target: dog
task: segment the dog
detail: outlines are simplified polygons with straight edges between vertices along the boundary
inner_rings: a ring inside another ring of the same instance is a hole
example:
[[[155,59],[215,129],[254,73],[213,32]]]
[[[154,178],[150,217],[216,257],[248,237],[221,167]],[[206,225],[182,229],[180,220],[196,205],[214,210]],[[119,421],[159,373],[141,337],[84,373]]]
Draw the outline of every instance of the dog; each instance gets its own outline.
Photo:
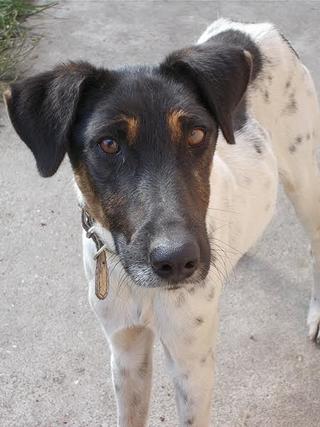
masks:
[[[320,117],[316,91],[310,74],[287,39],[270,23],[246,24],[219,19],[207,28],[195,45],[173,52],[157,66],[124,67],[117,70],[98,69],[85,62],[71,62],[44,73],[13,83],[5,95],[9,115],[16,132],[33,152],[40,175],[53,176],[67,152],[73,169],[80,204],[83,211],[83,241],[84,267],[89,286],[89,301],[105,332],[111,351],[112,375],[118,410],[118,425],[124,427],[141,427],[147,425],[152,369],[152,353],[154,336],[160,339],[174,384],[180,426],[209,426],[216,335],[218,326],[218,303],[223,283],[238,261],[258,240],[274,214],[279,177],[310,239],[314,269],[314,283],[307,322],[311,339],[320,344],[320,178],[315,151],[320,137]]]

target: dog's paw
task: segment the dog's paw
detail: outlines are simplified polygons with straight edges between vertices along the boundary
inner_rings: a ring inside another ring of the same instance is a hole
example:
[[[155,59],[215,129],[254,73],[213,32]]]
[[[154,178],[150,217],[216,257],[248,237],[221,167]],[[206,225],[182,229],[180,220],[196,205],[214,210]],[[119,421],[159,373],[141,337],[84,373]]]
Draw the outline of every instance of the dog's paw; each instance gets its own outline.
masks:
[[[309,339],[313,341],[320,345],[320,302],[317,300],[312,300],[310,303],[309,311],[308,315],[307,324],[309,328]]]

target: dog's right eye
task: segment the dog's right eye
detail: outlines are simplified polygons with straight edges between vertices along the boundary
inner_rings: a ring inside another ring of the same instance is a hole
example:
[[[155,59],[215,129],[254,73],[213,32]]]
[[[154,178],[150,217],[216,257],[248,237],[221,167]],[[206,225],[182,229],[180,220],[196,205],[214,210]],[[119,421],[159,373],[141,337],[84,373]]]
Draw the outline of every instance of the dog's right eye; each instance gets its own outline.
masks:
[[[109,138],[105,139],[104,139],[99,142],[99,145],[102,150],[103,151],[108,154],[117,154],[120,150],[119,144],[114,140],[112,139],[107,139]]]
[[[190,133],[188,139],[188,145],[191,146],[197,146],[199,145],[205,140],[206,134],[205,130],[201,128],[194,128]]]

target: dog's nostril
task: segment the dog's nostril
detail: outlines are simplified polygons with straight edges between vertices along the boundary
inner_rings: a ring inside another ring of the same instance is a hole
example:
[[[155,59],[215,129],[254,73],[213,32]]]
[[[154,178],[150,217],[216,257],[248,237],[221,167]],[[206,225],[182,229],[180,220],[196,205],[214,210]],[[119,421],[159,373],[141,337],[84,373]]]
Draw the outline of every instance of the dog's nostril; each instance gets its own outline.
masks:
[[[161,266],[161,269],[164,271],[168,271],[172,270],[172,269],[171,265],[167,264],[165,264]]]
[[[187,262],[185,265],[185,268],[188,269],[193,269],[196,263],[193,261],[189,261],[191,262]]]

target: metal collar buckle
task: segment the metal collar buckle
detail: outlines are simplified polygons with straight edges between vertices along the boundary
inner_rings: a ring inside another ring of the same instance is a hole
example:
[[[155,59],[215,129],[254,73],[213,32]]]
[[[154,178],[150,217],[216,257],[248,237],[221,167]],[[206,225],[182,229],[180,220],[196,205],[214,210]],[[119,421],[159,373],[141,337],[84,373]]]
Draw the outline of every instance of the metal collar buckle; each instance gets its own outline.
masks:
[[[109,286],[109,276],[106,253],[107,245],[103,244],[97,235],[94,231],[94,222],[86,210],[82,208],[81,216],[82,226],[86,233],[87,238],[91,238],[94,242],[96,247],[97,253],[93,256],[96,262],[95,281],[95,291],[97,298],[101,299],[101,300],[105,299],[108,294]]]

